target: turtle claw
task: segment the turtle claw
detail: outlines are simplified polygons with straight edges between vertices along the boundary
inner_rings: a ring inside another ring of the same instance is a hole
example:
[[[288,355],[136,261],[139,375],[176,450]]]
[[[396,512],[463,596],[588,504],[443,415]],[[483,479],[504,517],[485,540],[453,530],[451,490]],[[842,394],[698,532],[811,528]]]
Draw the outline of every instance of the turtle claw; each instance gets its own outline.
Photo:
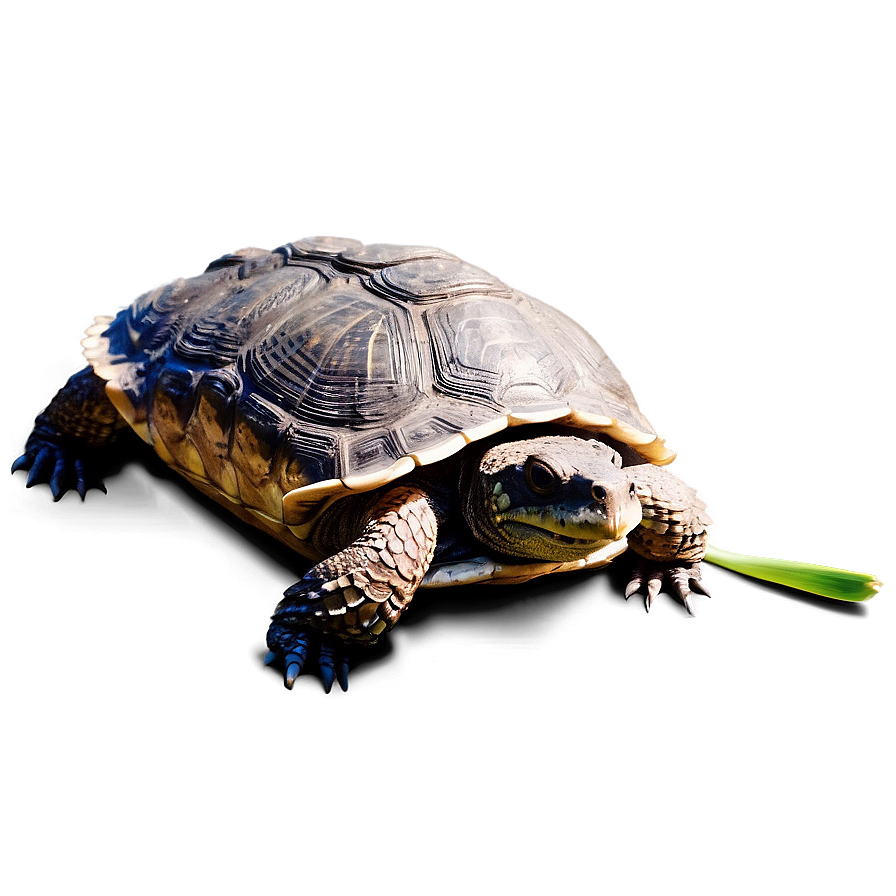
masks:
[[[303,663],[299,661],[288,662],[289,658],[287,658],[283,661],[287,663],[284,678],[284,684],[287,689],[291,690],[296,679],[301,672]],[[325,688],[329,693],[329,688]]]
[[[700,578],[692,578],[690,582],[690,587],[691,591],[701,594],[708,598],[712,598],[712,595]]]
[[[55,501],[60,499],[65,490],[65,480],[67,473],[67,466],[64,458],[58,458],[49,479],[49,485]]]
[[[323,640],[319,646],[318,657],[319,673],[326,693],[330,693],[335,678],[334,645]]]
[[[82,502],[85,498],[87,487],[87,483],[84,460],[76,458],[74,462],[75,488],[81,498]],[[106,494],[106,489],[102,482],[97,482],[96,487]]]
[[[54,461],[55,457],[49,446],[45,445],[39,449],[35,455],[31,464],[26,482],[26,487],[30,488],[37,484],[48,480],[47,471],[55,467]]]
[[[71,448],[62,443],[34,434],[29,440],[25,452],[14,461],[11,468],[12,474],[22,470],[27,470],[26,489],[45,482],[49,485],[54,501],[58,501],[68,490],[73,489],[77,492],[83,501],[89,489],[94,488],[106,493],[106,488],[98,477],[93,477],[89,474],[87,462],[81,457],[75,455]]]
[[[664,587],[682,604],[692,617],[696,614],[690,597],[695,593],[711,596],[703,584],[700,563],[673,565],[642,560],[637,563],[632,571],[630,580],[625,590],[626,599],[638,592],[646,585],[645,606],[648,613],[656,597]]]
[[[348,687],[349,662],[344,646],[339,639],[322,634],[314,629],[275,618],[268,630],[267,640],[269,651],[265,658],[265,665],[280,665],[284,671],[284,686],[291,690],[296,680],[305,667],[309,654],[317,653],[318,673],[326,693],[330,693],[335,680],[345,692]]]
[[[319,673],[326,693],[330,693],[334,681],[338,682],[343,691],[347,691],[348,685],[349,662],[344,650],[335,639],[322,638],[318,654]]]
[[[348,684],[349,662],[347,656],[343,655],[340,661],[336,666],[336,679],[344,693],[348,688]]]

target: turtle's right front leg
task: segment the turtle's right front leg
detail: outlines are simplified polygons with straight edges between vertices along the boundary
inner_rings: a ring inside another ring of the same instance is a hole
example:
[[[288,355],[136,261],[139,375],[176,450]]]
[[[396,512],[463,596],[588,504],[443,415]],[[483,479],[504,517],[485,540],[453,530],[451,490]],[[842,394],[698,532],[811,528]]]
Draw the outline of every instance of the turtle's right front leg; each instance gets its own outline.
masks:
[[[705,505],[694,489],[662,467],[645,464],[626,468],[634,480],[643,515],[642,523],[628,535],[629,548],[640,558],[635,564],[625,594],[627,598],[646,586],[645,606],[649,610],[656,596],[665,583],[692,616],[691,592],[695,591],[709,596],[702,582],[701,562],[705,553],[710,521]]]
[[[352,645],[373,645],[380,634],[392,628],[408,605],[431,563],[437,540],[437,520],[428,495],[411,484],[388,490],[370,507],[361,533],[345,548],[313,567],[298,583],[287,590],[274,615],[267,637],[269,663],[278,662],[284,669],[286,687],[291,688],[310,654],[316,651],[320,677],[328,693],[335,679],[347,690],[348,652]],[[358,522],[343,510],[341,528],[358,529]]]
[[[25,452],[12,464],[12,472],[28,470],[27,488],[42,482],[48,482],[56,501],[70,488],[74,488],[83,499],[88,488],[96,488],[106,491],[100,478],[109,461],[110,451],[120,433],[127,426],[105,394],[105,382],[88,366],[71,377],[46,408],[35,420],[34,428],[26,443]]]

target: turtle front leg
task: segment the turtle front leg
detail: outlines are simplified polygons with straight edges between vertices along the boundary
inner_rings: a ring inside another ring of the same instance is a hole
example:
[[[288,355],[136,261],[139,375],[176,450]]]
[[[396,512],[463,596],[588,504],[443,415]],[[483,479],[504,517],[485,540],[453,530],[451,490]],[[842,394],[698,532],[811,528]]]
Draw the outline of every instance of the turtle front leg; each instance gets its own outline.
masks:
[[[348,654],[353,645],[372,645],[382,633],[392,628],[411,601],[432,560],[437,540],[436,516],[426,494],[412,486],[401,486],[384,493],[370,508],[361,534],[346,547],[315,566],[297,583],[286,591],[274,614],[267,636],[269,651],[268,662],[276,662],[284,668],[286,686],[290,688],[304,667],[308,656],[316,651],[320,677],[328,693],[335,679],[346,691],[349,665]],[[348,514],[342,513],[345,523],[350,524]]]
[[[626,599],[646,586],[645,604],[648,611],[664,583],[693,616],[694,612],[690,599],[692,592],[710,595],[702,583],[701,561],[705,555],[709,526],[712,522],[706,511],[706,505],[692,488],[662,467],[648,464],[629,468],[642,508],[642,523],[628,535],[628,545],[637,556],[625,594]]]
[[[105,491],[101,476],[109,462],[111,450],[120,432],[128,426],[106,397],[104,381],[96,375],[90,366],[71,376],[43,412],[36,418],[33,430],[26,443],[25,452],[12,464],[12,472],[28,469],[27,488],[46,481],[56,501],[69,489],[74,488],[83,499],[88,488],[96,488]]]

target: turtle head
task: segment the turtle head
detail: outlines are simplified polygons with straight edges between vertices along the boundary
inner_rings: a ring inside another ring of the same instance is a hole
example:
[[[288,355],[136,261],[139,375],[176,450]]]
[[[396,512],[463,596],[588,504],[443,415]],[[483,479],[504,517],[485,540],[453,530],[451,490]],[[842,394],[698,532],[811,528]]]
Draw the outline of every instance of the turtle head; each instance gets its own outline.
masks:
[[[619,454],[603,443],[571,436],[551,436],[499,444],[490,448],[479,458],[478,466],[471,463],[465,472],[464,512],[468,524],[478,539],[495,550],[505,554],[539,560],[569,561],[581,558],[621,538],[641,522],[642,512],[633,481],[623,468]]]

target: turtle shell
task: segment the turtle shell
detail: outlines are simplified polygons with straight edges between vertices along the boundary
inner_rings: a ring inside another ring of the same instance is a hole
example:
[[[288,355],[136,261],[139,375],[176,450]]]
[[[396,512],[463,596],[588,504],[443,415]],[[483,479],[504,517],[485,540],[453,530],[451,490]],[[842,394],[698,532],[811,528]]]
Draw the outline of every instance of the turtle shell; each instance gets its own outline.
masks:
[[[296,241],[273,251],[248,249],[220,257],[200,276],[174,282],[143,295],[114,318],[97,318],[83,343],[86,357],[107,384],[107,393],[121,414],[167,463],[238,514],[289,527],[294,538],[305,540],[322,508],[348,493],[378,487],[508,427],[550,421],[592,435],[603,433],[633,449],[648,462],[666,463],[674,457],[641,413],[627,383],[599,345],[580,326],[555,309],[512,289],[485,271],[437,248],[368,244],[326,237]]]

